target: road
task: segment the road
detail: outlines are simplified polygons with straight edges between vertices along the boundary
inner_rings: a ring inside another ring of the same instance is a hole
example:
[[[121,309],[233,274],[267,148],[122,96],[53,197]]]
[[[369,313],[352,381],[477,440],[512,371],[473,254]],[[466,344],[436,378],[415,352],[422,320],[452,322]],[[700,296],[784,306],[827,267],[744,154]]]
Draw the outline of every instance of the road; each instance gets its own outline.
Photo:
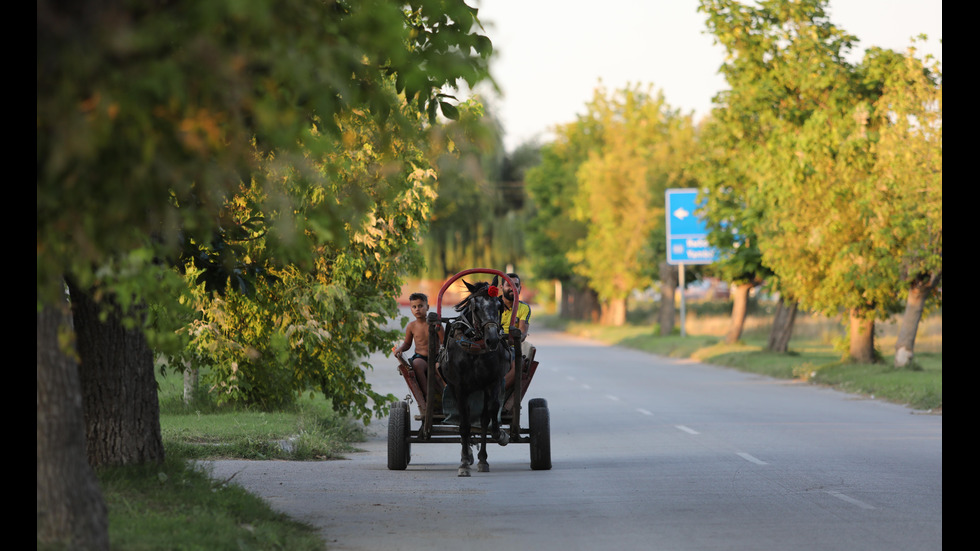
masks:
[[[325,462],[215,462],[215,477],[230,477],[287,514],[318,527],[332,550],[500,549],[575,550],[931,550],[942,549],[942,416],[922,414],[899,406],[798,383],[770,379],[688,361],[673,360],[538,329],[532,334],[541,365],[527,394],[548,399],[551,421],[553,470],[530,471],[528,445],[490,446],[491,472],[457,478],[458,445],[413,445],[411,463],[406,471],[386,470],[386,428],[383,421],[372,427],[373,436],[349,460]],[[371,379],[377,390],[403,396],[408,392],[390,359],[378,356]]]

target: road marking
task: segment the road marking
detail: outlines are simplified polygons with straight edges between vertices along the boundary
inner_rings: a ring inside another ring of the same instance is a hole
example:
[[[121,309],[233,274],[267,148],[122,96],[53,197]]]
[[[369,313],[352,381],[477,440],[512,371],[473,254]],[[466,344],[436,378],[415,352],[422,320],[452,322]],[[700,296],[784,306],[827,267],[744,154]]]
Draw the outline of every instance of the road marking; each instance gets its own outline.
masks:
[[[758,459],[751,455],[747,453],[741,452],[737,452],[737,455],[750,462],[754,463],[758,465],[767,465],[768,463]]]
[[[592,387],[590,385],[586,384],[581,384],[582,388],[586,390],[591,390]]]
[[[857,506],[863,509],[869,509],[867,510],[875,509],[875,507],[856,499],[850,497],[846,495],[839,492],[833,491],[827,491],[828,494],[841,500],[846,502]]]
[[[606,397],[611,400],[619,402],[621,400],[617,397],[612,395],[608,395],[607,393]]]
[[[575,381],[577,379],[573,376],[566,376],[567,380],[571,381]]]
[[[682,425],[677,425],[674,427],[684,432],[694,435],[700,434],[696,431],[686,426]]]
[[[642,408],[637,408],[637,411],[644,415],[648,415],[648,416],[652,415],[652,412],[649,411]]]

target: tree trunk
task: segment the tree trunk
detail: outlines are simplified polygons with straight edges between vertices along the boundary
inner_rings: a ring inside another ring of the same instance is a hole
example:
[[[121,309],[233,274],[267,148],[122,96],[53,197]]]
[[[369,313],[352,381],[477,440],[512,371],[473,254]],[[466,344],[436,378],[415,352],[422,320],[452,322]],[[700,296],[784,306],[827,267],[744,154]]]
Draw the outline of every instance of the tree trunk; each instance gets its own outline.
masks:
[[[941,280],[941,272],[924,277],[915,279],[910,287],[905,311],[901,320],[896,343],[894,365],[898,368],[905,367],[910,364],[914,356],[914,348],[917,331],[927,300]]]
[[[586,287],[581,294],[582,299],[581,303],[582,309],[579,319],[585,320],[594,323],[599,322],[601,313],[601,306],[597,292],[593,288]]]
[[[731,325],[724,341],[728,344],[733,344],[739,341],[744,328],[745,321],[747,314],[748,299],[750,291],[755,284],[751,282],[747,282],[737,284],[734,289]]]
[[[597,322],[600,320],[600,305],[597,294],[590,288],[583,288],[570,283],[564,283],[563,290],[562,317],[569,319]]]
[[[59,342],[59,329],[70,327],[66,304],[62,307],[48,305],[37,313],[37,537],[38,547],[89,550],[109,549],[107,510],[95,475],[86,458],[81,392],[77,367],[74,361],[62,352]]]
[[[798,302],[794,300],[787,303],[781,295],[777,307],[767,345],[767,350],[772,352],[785,353],[788,351],[788,344],[791,338],[798,307]]]
[[[198,369],[185,365],[185,369],[183,373],[183,399],[185,404],[192,404],[195,398],[199,382],[199,373]]]
[[[874,319],[866,319],[863,312],[858,310],[852,310],[850,316],[850,322],[849,355],[851,360],[861,363],[875,363],[876,360],[874,348]]]
[[[94,466],[133,464],[163,461],[164,455],[159,419],[159,408],[152,353],[140,328],[126,329],[114,303],[103,309],[88,294],[69,281],[79,360],[79,373],[82,392],[89,462]],[[104,310],[108,315],[104,321],[99,319],[99,313]]]
[[[671,335],[674,327],[675,319],[675,309],[674,298],[678,283],[678,274],[677,267],[671,265],[664,261],[660,265],[661,290],[662,292],[660,310],[658,316],[658,320],[660,327],[660,335],[667,336]]]
[[[626,320],[626,298],[609,299],[603,304],[602,311],[602,325],[619,326],[625,325]]]

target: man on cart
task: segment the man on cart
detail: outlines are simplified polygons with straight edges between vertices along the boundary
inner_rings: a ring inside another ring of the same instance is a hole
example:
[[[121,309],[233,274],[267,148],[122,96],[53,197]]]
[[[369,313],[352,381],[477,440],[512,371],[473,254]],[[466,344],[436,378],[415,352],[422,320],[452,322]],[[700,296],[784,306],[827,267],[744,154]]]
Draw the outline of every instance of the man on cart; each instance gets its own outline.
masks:
[[[531,346],[526,340],[528,334],[531,311],[529,305],[523,301],[519,301],[516,308],[516,326],[520,333],[522,355],[526,357],[529,355]],[[501,288],[504,307],[501,317],[501,326],[506,331],[510,328],[511,318],[515,311],[514,304],[514,289],[504,278]],[[507,273],[508,278],[513,281],[519,295],[522,289],[520,276],[516,273]],[[511,388],[514,378],[514,370],[510,370],[505,379],[505,388]],[[522,362],[515,362],[516,366]]]

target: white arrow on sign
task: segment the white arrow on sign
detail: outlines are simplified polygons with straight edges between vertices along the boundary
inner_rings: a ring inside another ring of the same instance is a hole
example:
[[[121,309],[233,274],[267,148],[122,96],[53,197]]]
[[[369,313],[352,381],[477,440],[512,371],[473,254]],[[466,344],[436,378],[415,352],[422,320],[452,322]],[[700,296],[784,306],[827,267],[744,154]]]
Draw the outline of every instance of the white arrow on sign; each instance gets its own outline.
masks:
[[[674,211],[674,216],[679,219],[682,220],[691,214],[691,213],[682,207]]]

